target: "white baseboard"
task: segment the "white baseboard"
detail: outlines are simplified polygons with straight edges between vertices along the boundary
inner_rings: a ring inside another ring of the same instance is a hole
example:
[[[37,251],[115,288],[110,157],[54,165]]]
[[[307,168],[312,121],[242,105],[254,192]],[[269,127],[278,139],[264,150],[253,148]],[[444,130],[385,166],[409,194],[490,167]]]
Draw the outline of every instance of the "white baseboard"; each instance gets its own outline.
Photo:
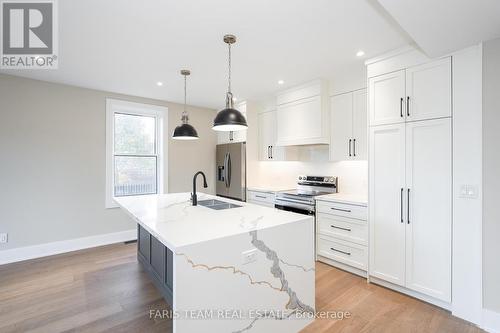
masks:
[[[94,247],[133,240],[137,239],[137,230],[135,229],[106,234],[92,236],[74,239],[54,242],[30,246],[0,251],[0,265],[32,259],[59,254]]]
[[[491,310],[485,309],[483,309],[483,315],[482,326],[481,328],[488,332],[493,333],[500,333],[500,313],[495,312]]]

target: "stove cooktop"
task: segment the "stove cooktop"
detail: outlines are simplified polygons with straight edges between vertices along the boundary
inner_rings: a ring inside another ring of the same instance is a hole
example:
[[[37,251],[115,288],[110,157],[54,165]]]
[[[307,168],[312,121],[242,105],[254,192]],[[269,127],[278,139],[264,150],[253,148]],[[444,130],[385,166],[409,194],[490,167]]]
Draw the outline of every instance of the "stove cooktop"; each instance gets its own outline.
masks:
[[[296,190],[284,190],[286,191],[281,191],[277,193],[279,194],[290,195],[304,197],[312,197],[321,195],[330,194],[331,192],[316,191]]]

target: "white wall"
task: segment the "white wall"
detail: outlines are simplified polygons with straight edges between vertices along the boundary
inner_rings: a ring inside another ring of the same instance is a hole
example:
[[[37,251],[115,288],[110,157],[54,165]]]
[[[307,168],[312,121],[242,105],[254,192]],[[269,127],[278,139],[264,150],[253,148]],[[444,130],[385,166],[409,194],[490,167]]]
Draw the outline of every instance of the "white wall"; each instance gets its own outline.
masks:
[[[367,161],[352,161],[328,162],[329,154],[327,145],[299,147],[299,161],[258,161],[258,151],[257,147],[258,137],[258,124],[257,115],[259,111],[276,109],[275,98],[271,97],[253,104],[252,107],[247,107],[247,118],[249,124],[247,144],[248,172],[248,187],[252,186],[266,188],[266,186],[274,188],[292,189],[297,186],[297,175],[304,175],[335,176],[339,177],[339,192],[363,195],[367,195],[368,181],[368,166]],[[362,62],[358,66],[348,68],[329,80],[329,87],[330,95],[366,88],[366,68]]]
[[[500,101],[499,97],[500,91],[500,38],[484,43],[483,54],[483,285],[483,303],[485,308],[492,310],[500,314],[500,208],[499,204],[500,174]]]
[[[461,51],[452,55],[453,81],[453,227],[452,280],[452,314],[477,324],[481,324],[482,310],[482,251],[481,247],[482,237],[482,148],[482,46],[476,46]],[[459,189],[464,185],[474,185],[478,191],[478,198],[461,198]]]
[[[168,165],[169,175],[165,178],[169,192],[190,191],[193,173],[198,170],[206,171],[209,183],[208,192],[214,193],[215,157],[216,134],[210,129],[215,115],[215,110],[189,107],[190,120],[200,134],[200,140],[191,142],[170,140],[171,131],[180,123],[182,105],[162,101],[145,99],[4,75],[0,75],[0,231],[9,233],[9,243],[0,245],[0,251],[20,247],[117,232],[134,229],[136,225],[119,209],[105,209],[105,101],[106,97],[165,106],[169,108],[168,130],[164,137],[168,138]]]

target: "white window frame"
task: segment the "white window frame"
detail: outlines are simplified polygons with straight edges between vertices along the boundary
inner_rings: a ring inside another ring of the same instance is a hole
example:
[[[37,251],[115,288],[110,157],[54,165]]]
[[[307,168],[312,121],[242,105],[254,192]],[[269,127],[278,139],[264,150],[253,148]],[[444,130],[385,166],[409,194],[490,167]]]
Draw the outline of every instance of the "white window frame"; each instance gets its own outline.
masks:
[[[115,208],[119,206],[114,199],[114,118],[115,113],[154,117],[156,120],[156,141],[157,167],[157,190],[158,194],[163,194],[166,180],[165,175],[168,175],[167,164],[164,163],[164,156],[168,156],[168,145],[164,144],[164,128],[168,128],[167,120],[168,108],[159,106],[106,98],[106,189],[105,208]]]

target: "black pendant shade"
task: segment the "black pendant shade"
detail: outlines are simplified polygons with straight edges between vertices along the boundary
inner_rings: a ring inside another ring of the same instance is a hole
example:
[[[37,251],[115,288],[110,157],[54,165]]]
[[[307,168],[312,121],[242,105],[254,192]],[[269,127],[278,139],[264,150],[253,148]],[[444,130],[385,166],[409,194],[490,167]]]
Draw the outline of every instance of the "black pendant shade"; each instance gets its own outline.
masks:
[[[233,108],[226,108],[226,109],[219,111],[214,120],[213,129],[217,131],[237,131],[246,129],[248,126],[245,117],[237,110]]]
[[[173,138],[179,140],[195,140],[199,138],[197,132],[193,126],[187,123],[185,123],[176,127],[173,133]]]
[[[181,73],[184,77],[184,108],[181,119],[182,120],[182,124],[176,127],[173,133],[172,138],[176,140],[195,140],[199,138],[197,132],[193,126],[188,123],[189,119],[186,107],[186,98],[187,94],[186,87],[186,77],[191,74],[189,70],[181,70]]]

